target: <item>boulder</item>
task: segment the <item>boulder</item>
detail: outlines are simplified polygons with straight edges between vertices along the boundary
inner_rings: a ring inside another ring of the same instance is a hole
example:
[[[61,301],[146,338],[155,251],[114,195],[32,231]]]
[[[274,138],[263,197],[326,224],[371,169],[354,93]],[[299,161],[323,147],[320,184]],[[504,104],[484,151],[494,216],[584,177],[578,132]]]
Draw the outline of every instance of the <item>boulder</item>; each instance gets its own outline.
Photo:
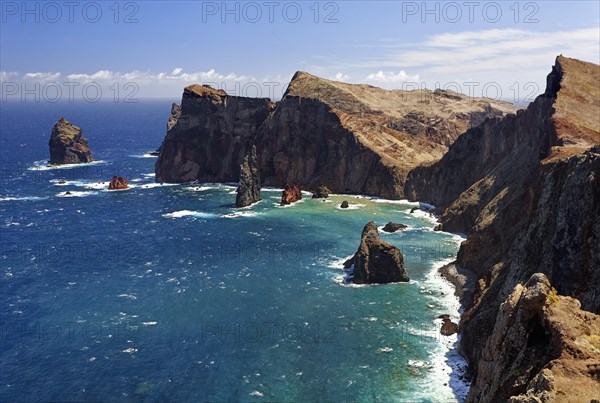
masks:
[[[87,139],[82,134],[82,130],[78,127],[72,124],[62,117],[61,117],[53,127],[49,142],[50,156],[50,164],[66,164],[87,163],[93,161],[92,154],[88,145]]]
[[[322,184],[319,186],[313,191],[312,198],[328,198],[328,196],[332,193],[330,189],[326,186]]]
[[[344,263],[344,267],[349,268],[353,266],[353,273],[352,282],[356,284],[386,283],[399,282],[408,282],[409,278],[404,268],[403,256],[400,250],[396,247],[380,239],[376,224],[372,221],[366,224],[362,232],[360,245],[357,251],[353,257]]]
[[[449,336],[454,334],[458,332],[459,326],[450,319],[449,315],[440,315],[443,320],[442,327],[441,325],[440,333],[445,336]]]
[[[253,146],[250,154],[245,157],[244,160],[240,166],[240,182],[237,190],[236,207],[246,207],[261,200],[260,189],[260,178],[257,161],[256,151],[256,147]]]
[[[109,184],[108,190],[121,190],[129,188],[127,179],[124,178],[120,176],[113,176]]]
[[[390,233],[392,233],[407,228],[407,226],[403,224],[397,223],[389,222],[383,227],[383,231]]]
[[[302,199],[301,189],[298,184],[291,185],[286,185],[282,194],[281,205],[288,205],[298,201]]]
[[[350,206],[349,205],[348,201],[345,200],[341,203],[340,208],[345,209],[346,209]]]

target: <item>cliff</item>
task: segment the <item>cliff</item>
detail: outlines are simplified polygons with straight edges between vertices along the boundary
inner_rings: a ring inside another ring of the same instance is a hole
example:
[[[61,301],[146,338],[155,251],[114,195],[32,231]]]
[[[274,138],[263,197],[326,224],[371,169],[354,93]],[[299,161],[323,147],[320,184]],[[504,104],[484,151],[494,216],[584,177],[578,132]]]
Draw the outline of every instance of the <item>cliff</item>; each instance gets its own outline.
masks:
[[[559,294],[579,299],[583,310],[600,313],[600,185],[600,98],[600,66],[560,56],[548,77],[546,91],[524,110],[500,119],[487,119],[481,126],[469,130],[458,139],[441,160],[431,165],[418,167],[409,173],[405,190],[408,197],[436,204],[442,213],[440,220],[443,230],[465,232],[468,236],[461,246],[457,258],[457,265],[474,273],[477,279],[473,300],[466,303],[468,309],[461,320],[461,352],[470,360],[470,368],[474,378],[469,401],[483,401],[506,400],[507,395],[495,395],[486,385],[489,380],[481,372],[497,371],[502,377],[507,375],[503,364],[488,354],[490,342],[510,329],[495,324],[502,319],[502,305],[519,284],[525,284],[534,273],[544,273]],[[538,373],[531,371],[509,389],[511,396],[526,393],[527,385]],[[551,356],[537,357],[537,369],[549,366]]]
[[[156,180],[161,182],[212,181],[235,181],[239,179],[237,169],[252,145],[256,146],[263,185],[282,187],[296,182],[307,190],[323,184],[336,193],[354,193],[375,195],[395,199],[403,197],[405,178],[410,169],[422,163],[438,160],[459,135],[470,127],[477,126],[488,116],[501,116],[517,109],[512,105],[487,99],[472,98],[447,91],[389,91],[366,85],[352,85],[319,78],[300,71],[293,77],[281,101],[275,105],[268,100],[236,97],[208,87],[195,85],[185,89],[179,117],[171,117],[163,148],[156,165]]]
[[[487,339],[477,374],[477,382],[471,386],[469,400],[476,402],[499,402],[503,401],[522,402],[581,402],[600,397],[600,384],[598,380],[600,351],[600,316],[580,309],[580,303],[575,299],[558,295],[544,274],[536,273],[523,285],[518,284],[500,306],[492,335]]]
[[[259,98],[231,97],[221,90],[214,89],[209,86],[192,85],[185,88],[180,107],[173,105],[167,128],[167,133],[164,139],[155,167],[155,177],[157,182],[170,182],[179,183],[197,180],[203,182],[230,182],[239,180],[239,169],[244,157],[248,154],[256,131],[275,106],[269,99]]]
[[[82,134],[82,130],[61,117],[54,126],[52,130],[49,142],[50,158],[50,164],[68,164],[85,163],[93,161],[92,154],[86,138]]]

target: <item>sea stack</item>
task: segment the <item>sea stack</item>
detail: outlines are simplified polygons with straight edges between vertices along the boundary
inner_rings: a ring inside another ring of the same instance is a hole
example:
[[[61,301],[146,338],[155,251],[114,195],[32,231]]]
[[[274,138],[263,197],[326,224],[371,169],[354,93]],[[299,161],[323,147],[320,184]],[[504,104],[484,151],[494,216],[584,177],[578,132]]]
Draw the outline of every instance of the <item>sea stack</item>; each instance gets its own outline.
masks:
[[[328,198],[331,193],[332,193],[330,189],[325,185],[321,184],[313,191],[312,198]]]
[[[50,164],[68,164],[87,163],[93,161],[92,154],[88,145],[87,139],[82,134],[82,129],[72,124],[62,117],[61,117],[53,127],[49,142],[50,156]]]
[[[253,146],[249,155],[246,155],[240,167],[240,181],[237,190],[236,207],[246,207],[261,200],[260,189],[260,176],[258,168],[256,151],[256,147]]]
[[[290,186],[291,185],[286,185],[282,194],[282,198],[281,205],[288,205],[298,201],[302,199],[301,188],[296,182],[294,185]]]
[[[127,179],[124,178],[119,176],[113,176],[109,184],[109,190],[121,190],[129,188]]]
[[[387,283],[398,282],[408,282],[409,278],[404,268],[403,256],[400,250],[396,247],[381,240],[375,223],[372,221],[366,224],[362,232],[360,245],[358,250],[353,257],[344,263],[344,267],[349,268],[354,265],[352,282],[356,284]]]

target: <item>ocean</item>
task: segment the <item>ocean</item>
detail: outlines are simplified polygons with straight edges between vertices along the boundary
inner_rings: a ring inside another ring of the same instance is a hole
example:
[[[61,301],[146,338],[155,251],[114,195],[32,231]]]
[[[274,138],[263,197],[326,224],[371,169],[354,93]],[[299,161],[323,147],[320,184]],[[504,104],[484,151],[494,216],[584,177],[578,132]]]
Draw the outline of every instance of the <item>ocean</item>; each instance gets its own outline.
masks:
[[[261,202],[243,210],[234,208],[236,184],[161,185],[154,182],[154,157],[147,154],[163,141],[171,102],[143,100],[137,104],[89,103],[5,103],[0,106],[0,145],[1,173],[0,204],[0,401],[281,401],[450,402],[463,400],[467,385],[461,381],[465,364],[455,351],[456,336],[441,337],[439,314],[449,314],[457,322],[460,308],[451,285],[440,277],[436,268],[455,259],[461,237],[433,230],[436,220],[424,211],[409,212],[420,204],[337,194],[324,201],[310,198],[309,192],[293,206],[279,207],[281,189],[263,189]],[[408,224],[407,230],[380,236],[402,250],[410,283],[358,286],[344,284],[342,263],[356,251],[363,226],[372,219],[380,228],[389,221]],[[62,116],[83,129],[97,162],[84,165],[47,168],[48,142],[53,124]],[[132,188],[108,192],[108,182],[113,175],[126,176]],[[349,210],[338,208],[343,199],[350,202]]]

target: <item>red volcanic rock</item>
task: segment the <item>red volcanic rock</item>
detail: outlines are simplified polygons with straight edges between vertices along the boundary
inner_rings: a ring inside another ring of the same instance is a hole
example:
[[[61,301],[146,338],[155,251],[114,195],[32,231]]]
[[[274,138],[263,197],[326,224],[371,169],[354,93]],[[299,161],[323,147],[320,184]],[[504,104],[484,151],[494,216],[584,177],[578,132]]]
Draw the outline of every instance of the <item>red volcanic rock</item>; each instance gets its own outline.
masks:
[[[296,202],[302,199],[301,188],[296,182],[294,185],[290,186],[291,185],[286,185],[283,192],[282,197],[281,205],[288,205],[292,203]]]
[[[120,190],[129,188],[127,179],[124,178],[119,176],[113,176],[113,177],[110,182],[108,190]]]

